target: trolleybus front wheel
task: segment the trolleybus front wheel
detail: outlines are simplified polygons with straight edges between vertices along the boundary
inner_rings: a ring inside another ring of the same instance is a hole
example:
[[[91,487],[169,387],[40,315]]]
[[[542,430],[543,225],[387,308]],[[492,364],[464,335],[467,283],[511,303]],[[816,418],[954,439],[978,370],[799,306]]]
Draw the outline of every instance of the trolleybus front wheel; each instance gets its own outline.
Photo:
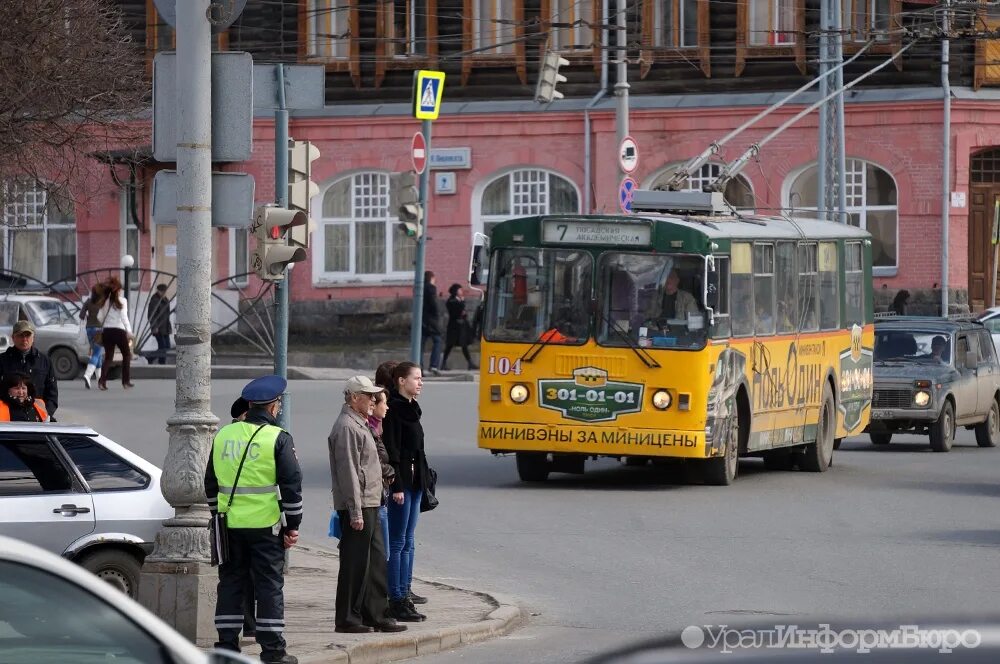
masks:
[[[739,436],[739,418],[738,409],[734,408],[731,415],[728,419],[725,437],[725,448],[723,456],[708,459],[703,462],[704,480],[708,485],[725,486],[732,484],[736,477],[738,468]]]
[[[529,452],[516,452],[516,464],[519,477],[522,481],[529,482],[542,482],[546,481],[550,472],[550,466],[545,453]]]

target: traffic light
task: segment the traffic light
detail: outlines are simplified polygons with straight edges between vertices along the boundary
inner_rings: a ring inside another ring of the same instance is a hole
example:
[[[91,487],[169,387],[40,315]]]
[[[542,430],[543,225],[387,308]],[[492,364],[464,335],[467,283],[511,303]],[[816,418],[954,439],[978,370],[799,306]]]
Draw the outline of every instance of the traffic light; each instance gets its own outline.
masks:
[[[569,65],[569,61],[561,57],[558,52],[548,51],[542,61],[535,96],[535,101],[541,103],[549,103],[556,99],[561,99],[564,95],[556,90],[556,84],[566,82],[566,77],[558,74],[560,67]]]
[[[288,162],[289,166],[288,181],[288,207],[293,210],[300,210],[309,216],[311,200],[320,192],[317,184],[311,180],[312,162],[319,158],[320,150],[308,141],[291,141],[289,148]],[[294,226],[291,231],[290,240],[292,245],[308,249],[312,223],[308,223]]]
[[[401,228],[408,237],[420,238],[423,232],[422,223],[424,214],[419,195],[417,175],[413,170],[391,174],[391,199],[394,200]]]
[[[289,246],[287,240],[288,232],[298,227],[307,228],[308,218],[302,210],[292,210],[270,206],[258,206],[250,229],[255,238],[256,243],[251,259],[251,266],[260,278],[267,281],[284,281],[286,267],[292,263],[306,260],[306,249],[299,246]]]

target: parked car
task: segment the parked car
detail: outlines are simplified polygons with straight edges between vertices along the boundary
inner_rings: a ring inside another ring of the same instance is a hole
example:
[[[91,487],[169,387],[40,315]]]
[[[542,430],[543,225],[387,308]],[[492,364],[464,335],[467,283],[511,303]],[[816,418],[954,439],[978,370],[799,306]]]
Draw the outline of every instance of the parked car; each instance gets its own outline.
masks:
[[[151,551],[161,522],[175,514],[160,492],[160,469],[137,455],[87,427],[46,423],[3,423],[0,427],[0,534],[30,542],[75,562],[130,596],[137,596],[140,568],[145,556]]]
[[[65,302],[55,297],[39,294],[13,293],[0,293],[0,333],[10,337],[13,325],[18,320],[29,320],[36,326],[35,347],[49,356],[57,380],[73,380],[89,360],[90,349],[85,330],[81,327],[79,317],[72,312]]]
[[[99,662],[193,664],[249,663],[255,661],[237,653],[218,650],[204,652],[142,606],[57,556],[27,543],[0,535],[0,660],[6,664],[36,664],[52,662],[94,663]]]
[[[994,346],[998,349],[998,353],[1000,353],[1000,307],[991,307],[977,314],[975,319],[983,324],[990,333],[994,342]]]
[[[952,447],[956,424],[974,430],[980,447],[995,447],[1000,441],[1000,363],[991,337],[981,322],[929,318],[901,317],[876,323],[873,373],[874,389],[870,423],[867,431],[875,445],[889,444],[894,433],[910,432],[929,435],[931,449],[946,453]]]

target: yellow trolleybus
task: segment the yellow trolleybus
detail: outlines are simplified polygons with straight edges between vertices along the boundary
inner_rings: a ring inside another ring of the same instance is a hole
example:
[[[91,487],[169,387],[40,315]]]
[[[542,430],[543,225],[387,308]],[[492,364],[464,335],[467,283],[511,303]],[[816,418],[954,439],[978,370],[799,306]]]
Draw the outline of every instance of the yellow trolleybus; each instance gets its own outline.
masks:
[[[628,216],[548,216],[513,219],[496,225],[473,263],[473,282],[488,283],[483,312],[479,398],[478,446],[497,454],[514,453],[521,480],[544,481],[551,472],[582,472],[587,458],[620,457],[630,464],[667,457],[697,460],[707,484],[728,485],[736,478],[738,456],[763,456],[766,466],[825,472],[842,437],[861,432],[868,423],[872,396],[873,307],[870,234],[849,224],[784,217],[714,213],[702,210],[661,211],[676,206],[678,192],[637,192],[634,204],[647,210]]]

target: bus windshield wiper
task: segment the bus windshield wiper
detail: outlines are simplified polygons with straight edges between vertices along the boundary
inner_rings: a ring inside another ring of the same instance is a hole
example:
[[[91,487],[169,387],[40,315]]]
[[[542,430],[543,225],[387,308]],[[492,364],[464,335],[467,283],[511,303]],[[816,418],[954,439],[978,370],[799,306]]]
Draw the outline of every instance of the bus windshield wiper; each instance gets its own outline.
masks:
[[[519,359],[529,363],[533,361],[545,346],[550,344],[555,335],[552,331],[556,328],[550,328],[542,333],[538,338],[533,341],[531,345]]]
[[[629,336],[612,323],[609,317],[602,310],[601,315],[603,320],[620,338],[624,340],[627,345],[648,368],[661,368],[661,365],[646,351],[634,343]]]

